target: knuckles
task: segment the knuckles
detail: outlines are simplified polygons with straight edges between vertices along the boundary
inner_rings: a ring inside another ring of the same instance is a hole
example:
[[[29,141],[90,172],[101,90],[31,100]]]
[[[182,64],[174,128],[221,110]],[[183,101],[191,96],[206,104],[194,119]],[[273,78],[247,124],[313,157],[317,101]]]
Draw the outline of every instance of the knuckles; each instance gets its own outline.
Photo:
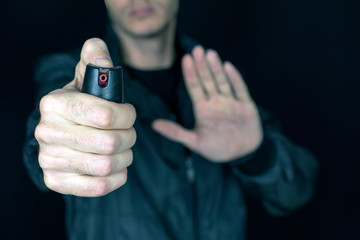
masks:
[[[135,145],[137,138],[137,134],[135,128],[131,128],[130,130],[131,132],[130,147],[133,147]]]
[[[127,171],[125,170],[121,172],[116,180],[116,182],[112,182],[109,177],[103,177],[99,178],[95,181],[84,187],[80,194],[76,194],[76,193],[73,195],[79,195],[91,197],[100,197],[105,195],[111,192],[124,185],[127,181]],[[74,191],[77,192],[77,190]]]
[[[59,183],[54,177],[51,173],[48,172],[44,172],[44,182],[47,187],[52,190],[57,192],[62,193],[60,184]]]
[[[96,111],[95,118],[93,120],[98,127],[104,129],[110,129],[112,126],[114,122],[115,114],[113,110],[109,108],[104,108],[106,107],[99,109]]]
[[[96,160],[96,164],[94,164],[94,175],[102,177],[108,176],[114,173],[114,172],[123,171],[123,170],[131,165],[133,161],[133,153],[131,149],[129,149],[124,152],[123,153],[121,160],[117,159],[116,159],[112,156],[103,155],[97,159]],[[118,164],[122,166],[117,168],[117,162],[120,161],[122,162]]]
[[[106,178],[102,178],[94,184],[93,189],[89,190],[91,191],[90,194],[91,196],[98,197],[103,196],[110,192],[112,189],[112,185],[110,181]]]
[[[39,107],[40,112],[43,114],[53,110],[54,105],[56,105],[56,97],[54,95],[50,94],[46,95],[40,100]]]
[[[118,150],[120,145],[120,141],[116,135],[114,134],[107,133],[102,136],[100,140],[94,140],[92,143],[92,145],[96,148],[98,148],[98,152],[105,155],[110,155],[115,154]]]
[[[98,159],[97,160],[97,164],[96,164],[94,173],[95,175],[105,177],[103,176],[108,176],[114,171],[116,167],[114,161],[111,156],[104,156]]]
[[[136,111],[133,105],[129,104],[124,104],[124,106],[128,109],[126,109],[127,111],[127,115],[126,113],[127,118],[126,125],[125,123],[125,128],[131,128],[134,124],[136,120]]]
[[[56,171],[46,170],[44,172],[44,181],[46,186],[50,189],[57,192],[64,194],[68,194],[85,197],[100,197],[105,195],[124,185],[127,181],[127,169],[125,168],[112,177],[109,176],[115,167],[113,163],[111,158],[103,158],[97,165],[97,171],[98,175],[92,176],[79,174],[76,178],[72,179],[68,179],[74,177],[73,173],[69,173],[69,177],[61,173]],[[42,154],[39,156],[42,167],[44,166],[48,166],[51,159]],[[74,183],[71,187],[68,183],[70,180]],[[84,177],[89,178],[87,179],[79,179]],[[131,158],[129,163],[131,163]]]
[[[132,163],[133,161],[133,153],[132,149],[128,149],[126,152],[127,156],[126,159],[126,163],[125,167],[129,167]]]
[[[47,125],[42,122],[41,122],[36,126],[35,130],[34,135],[36,139],[39,143],[39,144],[46,141],[49,137],[50,130],[47,126]]]
[[[90,197],[100,197],[105,195],[111,192],[124,185],[127,181],[127,171],[126,169],[119,173],[117,177],[116,182],[112,182],[109,177],[103,177],[99,178],[89,186],[85,186],[86,192],[83,194]]]
[[[101,108],[96,108],[96,112],[92,115],[93,119],[92,119],[99,128],[108,129],[114,128],[121,129],[127,129],[131,128],[134,124],[136,120],[136,111],[133,105],[129,104],[118,104],[111,106],[102,105]]]
[[[44,151],[40,151],[38,157],[39,164],[42,169],[45,170],[51,168],[53,164],[53,161],[51,157],[43,152]]]

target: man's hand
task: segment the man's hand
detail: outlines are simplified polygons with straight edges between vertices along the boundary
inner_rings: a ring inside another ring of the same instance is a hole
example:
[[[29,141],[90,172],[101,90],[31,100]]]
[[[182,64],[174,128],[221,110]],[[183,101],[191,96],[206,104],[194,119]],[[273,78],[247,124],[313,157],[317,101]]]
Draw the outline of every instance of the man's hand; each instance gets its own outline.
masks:
[[[196,124],[195,128],[192,130],[185,129],[176,123],[166,120],[156,120],[153,124],[154,129],[168,138],[181,143],[210,160],[214,162],[226,162],[243,156],[256,150],[261,143],[263,138],[263,132],[257,108],[250,96],[246,86],[240,74],[231,63],[222,63],[217,53],[212,50],[205,52],[202,47],[198,46],[193,50],[192,55],[184,55],[182,62],[183,73],[186,83],[193,105]]]
[[[120,187],[127,181],[127,168],[132,162],[132,152],[131,147],[135,144],[136,134],[133,126],[136,116],[133,106],[126,104],[119,104],[80,92],[87,63],[105,67],[112,67],[112,63],[105,43],[99,39],[91,39],[85,42],[81,54],[81,59],[77,66],[74,80],[61,89],[55,90],[42,98],[40,104],[41,119],[35,131],[35,136],[39,144],[39,164],[43,170],[45,183],[50,189],[63,194],[70,194],[78,196],[102,196]]]

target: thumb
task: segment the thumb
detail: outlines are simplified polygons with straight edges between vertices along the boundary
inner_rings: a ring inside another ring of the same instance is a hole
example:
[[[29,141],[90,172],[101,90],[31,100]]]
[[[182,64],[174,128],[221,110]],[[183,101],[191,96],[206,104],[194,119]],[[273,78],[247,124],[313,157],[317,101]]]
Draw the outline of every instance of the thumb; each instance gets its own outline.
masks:
[[[181,143],[191,149],[193,149],[197,141],[195,140],[197,139],[196,134],[192,131],[188,130],[184,128],[178,124],[172,121],[160,119],[158,119],[153,122],[152,126],[155,131],[168,138],[173,141]]]
[[[81,91],[83,83],[85,73],[86,69],[86,66],[90,63],[97,66],[104,67],[113,67],[113,65],[106,43],[102,40],[98,38],[91,38],[86,41],[83,46],[81,52],[81,58],[76,67],[75,72],[75,76],[74,80],[64,87],[67,88],[77,89],[75,90]]]

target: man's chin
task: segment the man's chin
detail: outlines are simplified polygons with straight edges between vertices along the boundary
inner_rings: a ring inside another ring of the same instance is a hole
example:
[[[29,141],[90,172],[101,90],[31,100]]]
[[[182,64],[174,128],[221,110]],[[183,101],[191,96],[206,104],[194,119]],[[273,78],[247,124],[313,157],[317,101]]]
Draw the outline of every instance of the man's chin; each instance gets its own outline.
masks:
[[[127,27],[123,26],[120,30],[127,35],[133,38],[141,39],[142,38],[153,38],[157,37],[162,36],[167,33],[170,28],[171,24],[167,22],[168,23],[160,24],[155,24],[147,26],[143,24],[139,26],[131,26]]]
[[[161,27],[161,28],[143,29],[135,31],[128,31],[128,35],[134,38],[152,38],[161,36],[166,32],[168,28],[166,27]]]
[[[140,39],[143,38],[155,38],[163,35],[165,31],[149,31],[147,32],[143,32],[133,33],[132,37]]]

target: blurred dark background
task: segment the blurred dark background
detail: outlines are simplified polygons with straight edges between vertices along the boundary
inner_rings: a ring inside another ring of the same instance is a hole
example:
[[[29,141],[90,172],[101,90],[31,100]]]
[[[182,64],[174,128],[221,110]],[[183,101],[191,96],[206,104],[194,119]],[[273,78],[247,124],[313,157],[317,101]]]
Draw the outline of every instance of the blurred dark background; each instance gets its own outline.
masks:
[[[359,136],[360,60],[360,2],[355,0],[181,0],[181,9],[179,19],[179,28],[206,45],[219,51],[223,59],[232,61],[242,72],[257,103],[268,109],[280,119],[285,133],[296,142],[310,148],[318,157],[320,164],[320,175],[318,188],[315,197],[309,204],[290,216],[279,218],[268,216],[256,199],[249,199],[249,239],[358,239],[360,235],[360,179]],[[65,239],[64,224],[64,206],[60,196],[53,193],[41,194],[31,182],[22,163],[22,146],[27,115],[33,110],[34,88],[32,81],[33,60],[42,55],[79,46],[88,38],[103,35],[106,16],[102,0],[31,0],[4,1],[0,9],[1,63],[1,139],[2,165],[1,176],[0,235],[0,239]]]

